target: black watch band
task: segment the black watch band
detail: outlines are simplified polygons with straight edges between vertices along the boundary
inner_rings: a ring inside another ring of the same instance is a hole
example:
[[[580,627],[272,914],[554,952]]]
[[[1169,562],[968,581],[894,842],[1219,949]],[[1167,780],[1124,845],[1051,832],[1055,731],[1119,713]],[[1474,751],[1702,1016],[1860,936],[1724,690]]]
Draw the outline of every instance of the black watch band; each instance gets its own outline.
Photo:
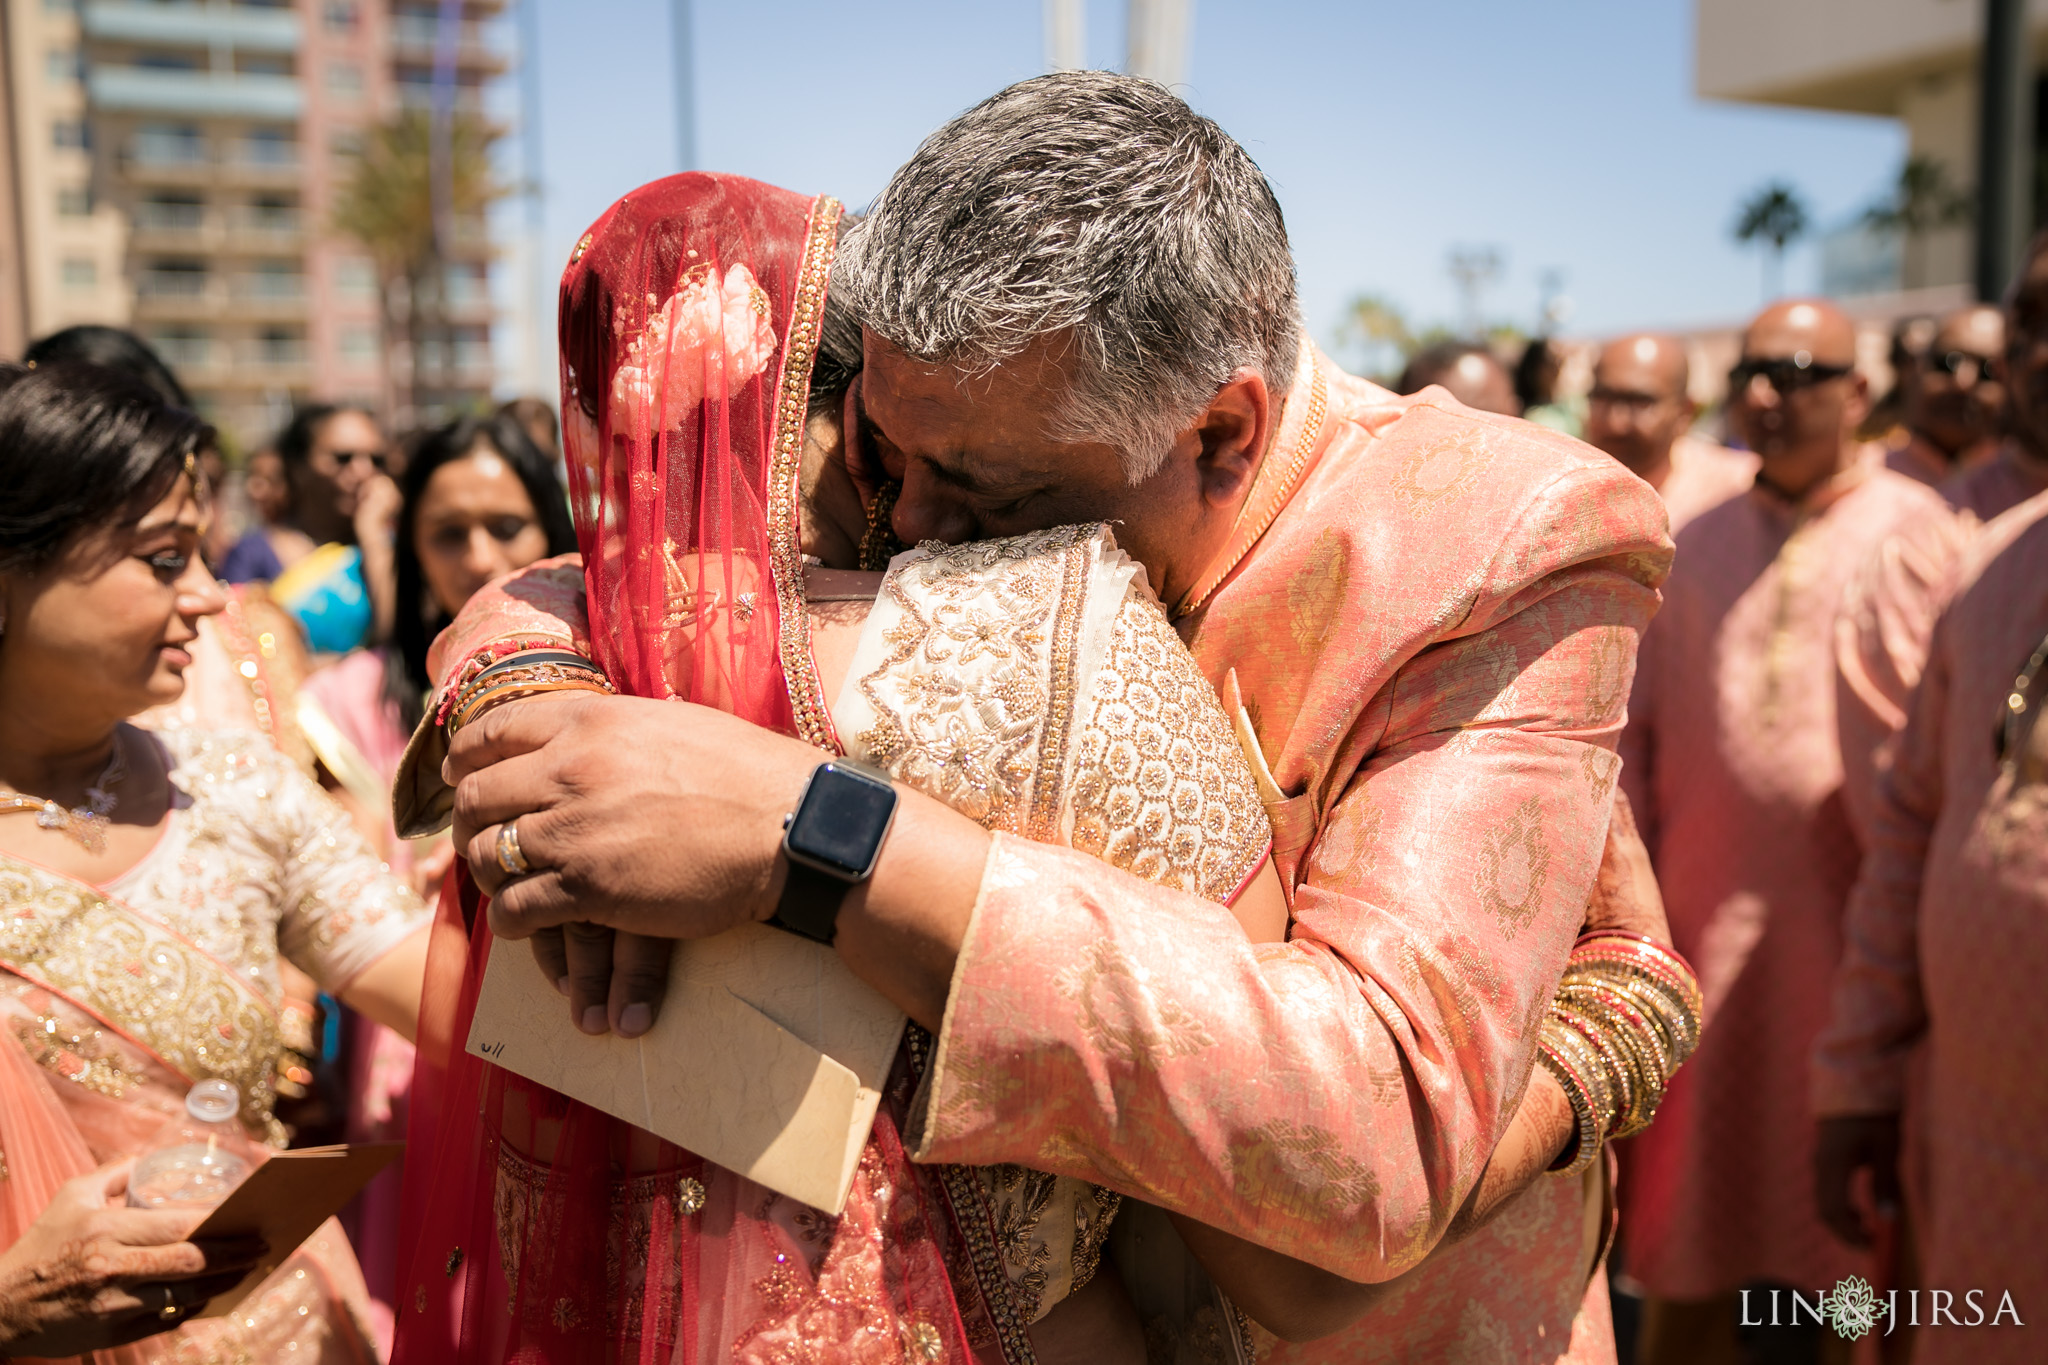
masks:
[[[789,862],[787,878],[775,912],[768,922],[773,926],[828,946],[835,941],[838,913],[852,884],[801,863]]]
[[[848,889],[870,876],[892,823],[899,797],[885,773],[839,758],[819,764],[812,772],[795,809],[784,820],[783,852],[789,874],[771,924],[822,943],[834,942],[838,915]]]

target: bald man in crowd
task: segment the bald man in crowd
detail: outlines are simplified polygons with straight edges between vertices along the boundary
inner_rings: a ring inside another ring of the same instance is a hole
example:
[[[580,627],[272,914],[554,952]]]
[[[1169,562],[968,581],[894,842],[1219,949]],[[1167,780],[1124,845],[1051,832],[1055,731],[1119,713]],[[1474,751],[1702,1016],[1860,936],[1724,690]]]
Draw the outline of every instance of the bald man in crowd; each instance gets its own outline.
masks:
[[[1665,501],[1673,536],[1701,512],[1749,489],[1755,478],[1757,461],[1754,455],[1735,452],[1691,433],[1698,406],[1689,395],[1689,366],[1684,343],[1670,336],[1642,333],[1617,338],[1602,349],[1596,361],[1588,401],[1584,438],[1653,486]]]
[[[1873,551],[1851,579],[1837,623],[1838,713],[1845,773],[1845,801],[1860,838],[1866,842],[1880,784],[1924,666],[1934,621],[1950,598],[1956,569],[1982,526],[2048,488],[2048,363],[2023,346],[2008,347],[2005,313],[1976,304],[1945,317],[1906,394],[1908,420],[1914,424],[1914,466],[1895,448],[1889,466],[1920,478],[1927,462],[1949,448],[1963,453],[1936,488],[1946,504],[1909,521]],[[2048,306],[2048,232],[2034,237],[2007,308]],[[1969,442],[1978,431],[2003,433],[1987,458],[1976,458]]]
[[[1828,1012],[1826,983],[1840,954],[1843,905],[1857,869],[1857,849],[1841,809],[1832,624],[1848,575],[1899,524],[1940,501],[1929,488],[1883,467],[1881,449],[1855,437],[1870,404],[1849,319],[1824,300],[1776,303],[1751,322],[1730,384],[1729,422],[1761,460],[1752,489],[1701,514],[1681,533],[1663,607],[1644,637],[1623,745],[1623,781],[1642,821],[1677,943],[1698,972],[1708,1007],[1701,1045],[1668,1093],[1655,1125],[1622,1153],[1630,1271],[1647,1288],[1641,1361],[1738,1361],[1739,1289],[1764,1282],[1815,1293],[1870,1267],[1822,1226],[1810,1194],[1814,1123],[1808,1111],[1807,1059]]]
[[[1522,406],[1516,395],[1513,377],[1498,357],[1485,345],[1454,340],[1427,346],[1410,359],[1394,386],[1399,394],[1412,395],[1433,384],[1445,388],[1458,402],[1476,410],[1514,417],[1522,416]]]
[[[2004,337],[2004,314],[1991,304],[1970,304],[1943,317],[1925,350],[1908,356],[1898,378],[1902,400],[1903,427],[1886,459],[1889,468],[1937,488],[1962,471],[1990,461],[1998,445],[2005,401],[2004,386],[1995,372]]]

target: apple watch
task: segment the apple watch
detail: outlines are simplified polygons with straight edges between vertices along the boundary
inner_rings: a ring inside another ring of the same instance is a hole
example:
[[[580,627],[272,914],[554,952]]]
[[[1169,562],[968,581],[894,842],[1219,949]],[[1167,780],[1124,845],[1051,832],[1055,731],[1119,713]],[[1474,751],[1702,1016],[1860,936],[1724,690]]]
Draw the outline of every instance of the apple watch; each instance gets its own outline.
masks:
[[[795,809],[784,820],[783,851],[789,863],[789,876],[771,924],[822,943],[831,943],[836,935],[836,920],[847,890],[871,876],[892,823],[900,797],[885,775],[848,759],[835,759],[821,764],[812,771]]]

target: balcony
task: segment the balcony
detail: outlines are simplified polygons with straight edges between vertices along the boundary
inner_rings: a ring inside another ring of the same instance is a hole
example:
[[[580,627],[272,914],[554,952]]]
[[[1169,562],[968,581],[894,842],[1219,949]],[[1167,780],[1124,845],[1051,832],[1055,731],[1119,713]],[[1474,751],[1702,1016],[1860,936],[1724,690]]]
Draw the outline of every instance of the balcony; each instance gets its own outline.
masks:
[[[491,131],[502,134],[509,130],[510,124],[507,119],[491,109],[478,87],[457,85],[452,103],[453,112],[474,120]],[[407,110],[430,112],[434,109],[433,88],[430,80],[412,80],[401,74],[395,88],[400,104]]]
[[[138,273],[136,280],[138,298],[154,299],[195,300],[207,297],[211,291],[212,277],[204,270],[178,270],[148,269]]]
[[[248,273],[230,282],[217,274],[203,272],[144,270],[136,276],[136,312],[138,319],[174,323],[212,321],[275,322],[300,322],[307,316],[307,299],[303,276]]]
[[[227,45],[246,51],[296,52],[302,31],[298,15],[290,9],[229,4],[221,1],[174,0],[168,3],[136,3],[132,0],[90,0],[80,9],[84,33],[96,39],[153,44],[202,46]]]
[[[437,17],[417,14],[400,14],[393,17],[390,28],[392,55],[400,64],[432,67],[435,61],[439,43],[440,25]],[[455,56],[458,68],[500,74],[509,68],[509,57],[492,43],[489,28],[474,20],[464,20],[457,26]]]
[[[304,233],[300,211],[294,208],[244,208],[233,213],[228,219],[229,243],[233,249],[251,252],[295,251],[303,244]]]
[[[180,372],[204,370],[212,364],[214,347],[212,338],[202,334],[158,333],[148,338],[149,343],[165,362]]]
[[[204,229],[206,218],[205,205],[197,203],[143,201],[136,206],[132,219],[135,229],[177,233],[199,233]]]
[[[213,160],[204,138],[173,137],[143,132],[130,139],[121,158],[122,168],[130,180],[143,185],[188,187],[207,184],[213,175]]]
[[[135,206],[130,218],[131,245],[140,250],[173,252],[205,250],[211,243],[208,216],[203,205],[143,201]]]
[[[223,213],[211,212],[199,205],[167,204],[144,201],[136,205],[130,220],[132,246],[141,251],[223,253],[263,256],[298,253],[304,246],[305,234],[301,212],[295,208],[256,208],[247,206]]]
[[[91,99],[102,109],[161,114],[291,120],[299,118],[304,99],[298,82],[294,77],[96,65],[88,75]]]

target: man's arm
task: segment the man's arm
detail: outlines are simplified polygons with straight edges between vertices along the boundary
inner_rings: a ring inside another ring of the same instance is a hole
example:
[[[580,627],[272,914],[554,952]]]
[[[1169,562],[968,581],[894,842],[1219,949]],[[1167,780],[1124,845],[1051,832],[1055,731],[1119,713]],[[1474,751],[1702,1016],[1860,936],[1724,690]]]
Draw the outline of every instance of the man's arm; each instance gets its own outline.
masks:
[[[1297,941],[1253,951],[1223,908],[1154,887],[1070,851],[998,839],[938,803],[907,793],[875,878],[846,898],[838,941],[849,964],[942,1037],[930,1110],[917,1135],[929,1159],[1020,1162],[1105,1179],[1229,1232],[1358,1279],[1384,1279],[1423,1257],[1471,1189],[1529,1075],[1536,1028],[1579,923],[1604,832],[1633,650],[1669,553],[1590,527],[1567,489],[1552,508],[1562,525],[1515,538],[1521,559],[1465,635],[1428,647],[1352,721],[1373,758],[1327,799],[1297,902]],[[806,746],[690,705],[582,697],[499,709],[463,731],[450,756],[460,834],[501,933],[517,938],[571,919],[594,919],[639,932],[693,937],[771,914],[782,886],[779,826],[818,755]],[[498,821],[515,817],[534,873],[507,884],[492,855]],[[1584,527],[1592,543],[1577,557],[1545,550]]]
[[[1878,546],[1849,582],[1835,625],[1837,727],[1844,768],[1843,797],[1856,836],[1867,847],[1873,842],[1881,787],[1926,663],[1930,637],[1974,525],[1944,508],[1920,514]]]
[[[1898,1116],[1902,1108],[1906,1059],[1927,1025],[1918,954],[1918,918],[1926,857],[1942,802],[1942,730],[1950,683],[1944,629],[1937,625],[1931,654],[1888,774],[1878,784],[1867,849],[1844,916],[1844,952],[1835,974],[1832,1017],[1815,1046],[1812,1083],[1814,1108],[1821,1121],[1815,1157],[1815,1194],[1824,1222],[1848,1244],[1869,1246],[1870,1230],[1850,1195],[1856,1171],[1869,1168],[1877,1205],[1897,1205]]]

